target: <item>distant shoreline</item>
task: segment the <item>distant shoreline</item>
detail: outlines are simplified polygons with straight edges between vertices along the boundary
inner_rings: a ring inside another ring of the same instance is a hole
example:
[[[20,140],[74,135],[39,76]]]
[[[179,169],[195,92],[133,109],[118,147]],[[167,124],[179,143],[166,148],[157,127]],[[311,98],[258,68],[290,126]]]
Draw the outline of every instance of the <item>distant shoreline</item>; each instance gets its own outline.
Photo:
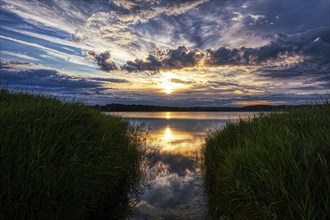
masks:
[[[97,105],[91,107],[96,108],[101,111],[112,112],[160,112],[164,111],[175,112],[262,112],[277,111],[281,111],[290,108],[294,108],[299,107],[306,106],[308,105],[280,105],[276,106],[268,105],[256,105],[240,107],[202,107],[198,106],[194,107],[174,107],[166,106],[144,105],[138,105],[132,104],[134,105],[116,104],[108,104],[103,106]]]

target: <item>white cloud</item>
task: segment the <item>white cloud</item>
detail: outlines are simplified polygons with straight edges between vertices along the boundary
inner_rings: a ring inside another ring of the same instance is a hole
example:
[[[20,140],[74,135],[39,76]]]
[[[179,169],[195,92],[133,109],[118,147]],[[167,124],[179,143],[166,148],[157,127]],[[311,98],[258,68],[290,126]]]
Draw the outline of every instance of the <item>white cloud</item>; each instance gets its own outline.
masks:
[[[69,39],[63,39],[56,37],[51,36],[43,34],[41,34],[29,31],[19,29],[15,28],[8,27],[6,26],[2,26],[3,29],[11,31],[25,35],[48,41],[48,42],[60,44],[66,46],[72,47],[76,47],[78,45],[73,44],[71,40]],[[93,47],[83,44],[76,48],[78,48],[86,50],[92,50],[93,48]],[[64,49],[71,50],[70,48],[66,48]]]
[[[48,48],[36,43],[33,43],[17,39],[0,35],[0,38],[11,41],[15,42],[29,46],[36,48],[41,50],[47,54],[52,57],[58,58],[74,64],[82,65],[91,67],[95,67],[96,66],[87,61],[82,57],[74,55],[68,54],[49,48]]]
[[[2,55],[7,55],[20,58],[29,60],[34,61],[40,61],[40,60],[31,56],[29,56],[25,54],[13,52],[7,51],[0,51],[1,56],[0,57],[4,56]]]
[[[154,46],[164,44],[164,46],[170,47],[173,38],[168,39],[158,40],[152,38],[146,33],[134,27],[138,22],[146,23],[160,15],[164,14],[169,15],[179,15],[191,10],[199,5],[209,0],[197,0],[184,2],[150,1],[141,6],[141,2],[132,0],[97,3],[91,2],[87,4],[87,9],[82,10],[76,1],[59,0],[55,3],[51,2],[27,1],[18,1],[4,0],[3,8],[14,13],[23,18],[28,22],[33,23],[38,26],[45,26],[58,29],[67,33],[79,44],[73,45],[84,50],[91,50],[91,47],[99,53],[105,50],[111,50],[116,62],[123,63],[127,60],[146,55]],[[68,40],[56,39],[38,34],[25,32],[26,35],[33,36],[42,39],[60,43],[64,45],[69,45]],[[129,13],[119,10],[115,10],[111,4],[115,5],[124,9],[133,9]],[[97,11],[96,8],[101,9],[102,7],[105,9]]]
[[[244,18],[243,14],[239,12],[233,12],[234,16],[235,15],[232,19],[234,21],[235,21],[239,22],[243,20]]]
[[[263,15],[258,15],[249,13],[249,15],[253,21],[254,22],[256,22],[261,19],[265,18],[265,16]]]

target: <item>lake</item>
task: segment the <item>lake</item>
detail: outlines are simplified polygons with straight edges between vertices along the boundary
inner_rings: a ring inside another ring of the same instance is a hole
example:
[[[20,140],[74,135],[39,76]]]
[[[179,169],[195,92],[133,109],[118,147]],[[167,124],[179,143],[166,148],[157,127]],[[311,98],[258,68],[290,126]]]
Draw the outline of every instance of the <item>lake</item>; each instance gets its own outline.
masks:
[[[110,114],[120,115],[128,118],[133,123],[144,123],[150,130],[147,145],[158,149],[155,161],[150,166],[150,179],[152,184],[150,190],[147,190],[143,195],[131,217],[133,219],[205,219],[207,212],[206,201],[203,184],[203,177],[200,160],[202,146],[205,138],[208,132],[221,127],[229,120],[235,120],[252,116],[257,113],[251,112],[111,112]]]

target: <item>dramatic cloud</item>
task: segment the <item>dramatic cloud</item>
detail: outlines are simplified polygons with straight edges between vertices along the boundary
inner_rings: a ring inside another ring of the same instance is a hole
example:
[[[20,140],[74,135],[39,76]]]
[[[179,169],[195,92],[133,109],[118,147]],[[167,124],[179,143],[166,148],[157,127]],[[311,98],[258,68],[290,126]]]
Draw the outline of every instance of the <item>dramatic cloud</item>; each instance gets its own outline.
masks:
[[[34,92],[41,93],[47,92],[46,93],[70,98],[76,97],[83,98],[87,95],[102,95],[105,91],[110,89],[109,85],[113,86],[117,84],[128,83],[130,82],[128,80],[116,78],[96,77],[84,77],[65,74],[51,69],[46,69],[42,66],[31,63],[27,63],[16,61],[4,61],[0,60],[0,88],[4,87],[4,88]]]
[[[90,56],[95,60],[97,64],[100,68],[98,69],[108,72],[118,69],[116,65],[112,60],[112,57],[110,51],[106,51],[102,53],[98,54],[94,52],[96,51],[89,51],[88,54]]]
[[[248,48],[242,47],[238,49],[230,49],[225,47],[221,47],[216,50],[207,50],[209,56],[206,63],[210,65],[237,64],[257,64],[271,60],[275,60],[280,59],[284,57],[291,57],[297,55],[302,56],[307,59],[312,60],[317,60],[321,59],[326,62],[330,63],[330,44],[329,40],[327,36],[330,32],[329,30],[318,33],[314,33],[313,35],[293,36],[289,36],[276,34],[270,44],[257,48]]]
[[[76,77],[69,75],[63,74],[55,70],[49,69],[45,69],[45,66],[37,65],[32,63],[15,61],[6,61],[0,60],[0,70],[1,82],[4,83],[20,85],[22,82],[22,85],[26,84],[30,86],[39,86],[44,85],[47,87],[55,86],[56,87],[69,88],[73,87],[80,88],[89,88],[98,87],[105,83],[129,83],[129,81],[125,79],[114,78],[98,77]]]
[[[100,87],[100,83],[95,82],[85,79],[69,76],[63,75],[54,70],[40,69],[25,70],[19,71],[13,71],[7,70],[2,69],[0,75],[1,82],[2,86],[10,85],[12,87],[24,87],[32,89],[36,87],[39,87],[55,89],[61,89],[65,90],[72,89],[84,89]]]
[[[176,49],[172,50],[160,51],[162,50],[157,50],[152,54],[147,57],[146,61],[141,60],[129,61],[121,68],[130,72],[135,71],[135,72],[140,71],[149,71],[155,73],[159,72],[161,70],[181,69],[186,67],[190,67],[197,66],[203,58],[205,54],[201,50],[197,49],[188,49],[183,46],[181,46]]]
[[[297,58],[298,63],[306,61],[314,62],[314,65],[323,65],[329,72],[330,58],[330,47],[329,36],[330,30],[325,31],[309,33],[290,36],[277,34],[273,36],[273,40],[267,45],[257,48],[244,48],[246,47],[236,48],[220,47],[214,50],[209,49],[204,52],[198,49],[188,49],[183,46],[178,47],[177,49],[164,51],[158,50],[151,52],[145,60],[136,59],[135,61],[129,61],[121,68],[130,72],[147,71],[157,73],[161,70],[165,70],[180,69],[188,67],[205,66],[238,65],[247,65],[272,64],[274,65],[279,64],[279,60],[287,60],[287,62],[293,61],[293,57]]]
[[[18,61],[22,64],[1,65],[1,71],[5,74],[11,69],[15,69],[20,77],[27,76],[34,77],[40,81],[0,79],[2,84],[32,87],[29,83],[33,84],[35,90],[48,92],[53,90],[60,96],[67,95],[83,97],[103,104],[112,102],[145,104],[147,99],[149,104],[183,106],[201,105],[210,106],[227,105],[257,100],[272,103],[283,103],[315,99],[329,96],[330,50],[330,27],[329,0],[308,1],[304,0],[287,1],[283,0],[273,1],[266,0],[250,1],[206,0],[94,0],[69,1],[65,0],[31,0],[27,1],[13,0],[0,0],[0,9],[1,25],[0,29],[1,59]],[[48,79],[40,73],[33,75],[31,69],[44,69],[56,71],[60,76],[50,75]],[[91,87],[78,88],[84,81],[91,82]],[[62,86],[51,81],[52,77],[57,81],[64,80]],[[75,90],[71,84],[78,86]]]
[[[93,77],[95,78],[89,78],[92,80],[103,82],[118,83],[129,83],[129,81],[125,79],[109,78],[97,78]]]

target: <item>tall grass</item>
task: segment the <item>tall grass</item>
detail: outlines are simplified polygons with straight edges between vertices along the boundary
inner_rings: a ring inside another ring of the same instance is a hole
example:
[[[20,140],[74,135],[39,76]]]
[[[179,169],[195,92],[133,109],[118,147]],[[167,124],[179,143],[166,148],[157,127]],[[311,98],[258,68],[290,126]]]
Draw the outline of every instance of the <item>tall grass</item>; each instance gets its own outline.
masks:
[[[211,219],[272,219],[276,220],[289,219],[313,220],[330,219],[330,104],[326,103],[322,105],[293,109],[280,113],[261,114],[257,117],[249,120],[240,120],[236,123],[227,123],[225,127],[209,135],[204,148],[204,160],[206,172],[206,186],[209,202],[209,214]]]
[[[136,186],[139,179],[139,165],[142,154],[141,146],[143,142],[143,136],[139,129],[132,127],[127,120],[117,117],[106,116],[97,111],[78,103],[64,103],[52,98],[18,93],[14,94],[5,90],[0,90],[0,219],[94,219],[111,218],[118,219],[123,217],[122,208],[127,205],[127,193],[131,192],[132,187]]]

